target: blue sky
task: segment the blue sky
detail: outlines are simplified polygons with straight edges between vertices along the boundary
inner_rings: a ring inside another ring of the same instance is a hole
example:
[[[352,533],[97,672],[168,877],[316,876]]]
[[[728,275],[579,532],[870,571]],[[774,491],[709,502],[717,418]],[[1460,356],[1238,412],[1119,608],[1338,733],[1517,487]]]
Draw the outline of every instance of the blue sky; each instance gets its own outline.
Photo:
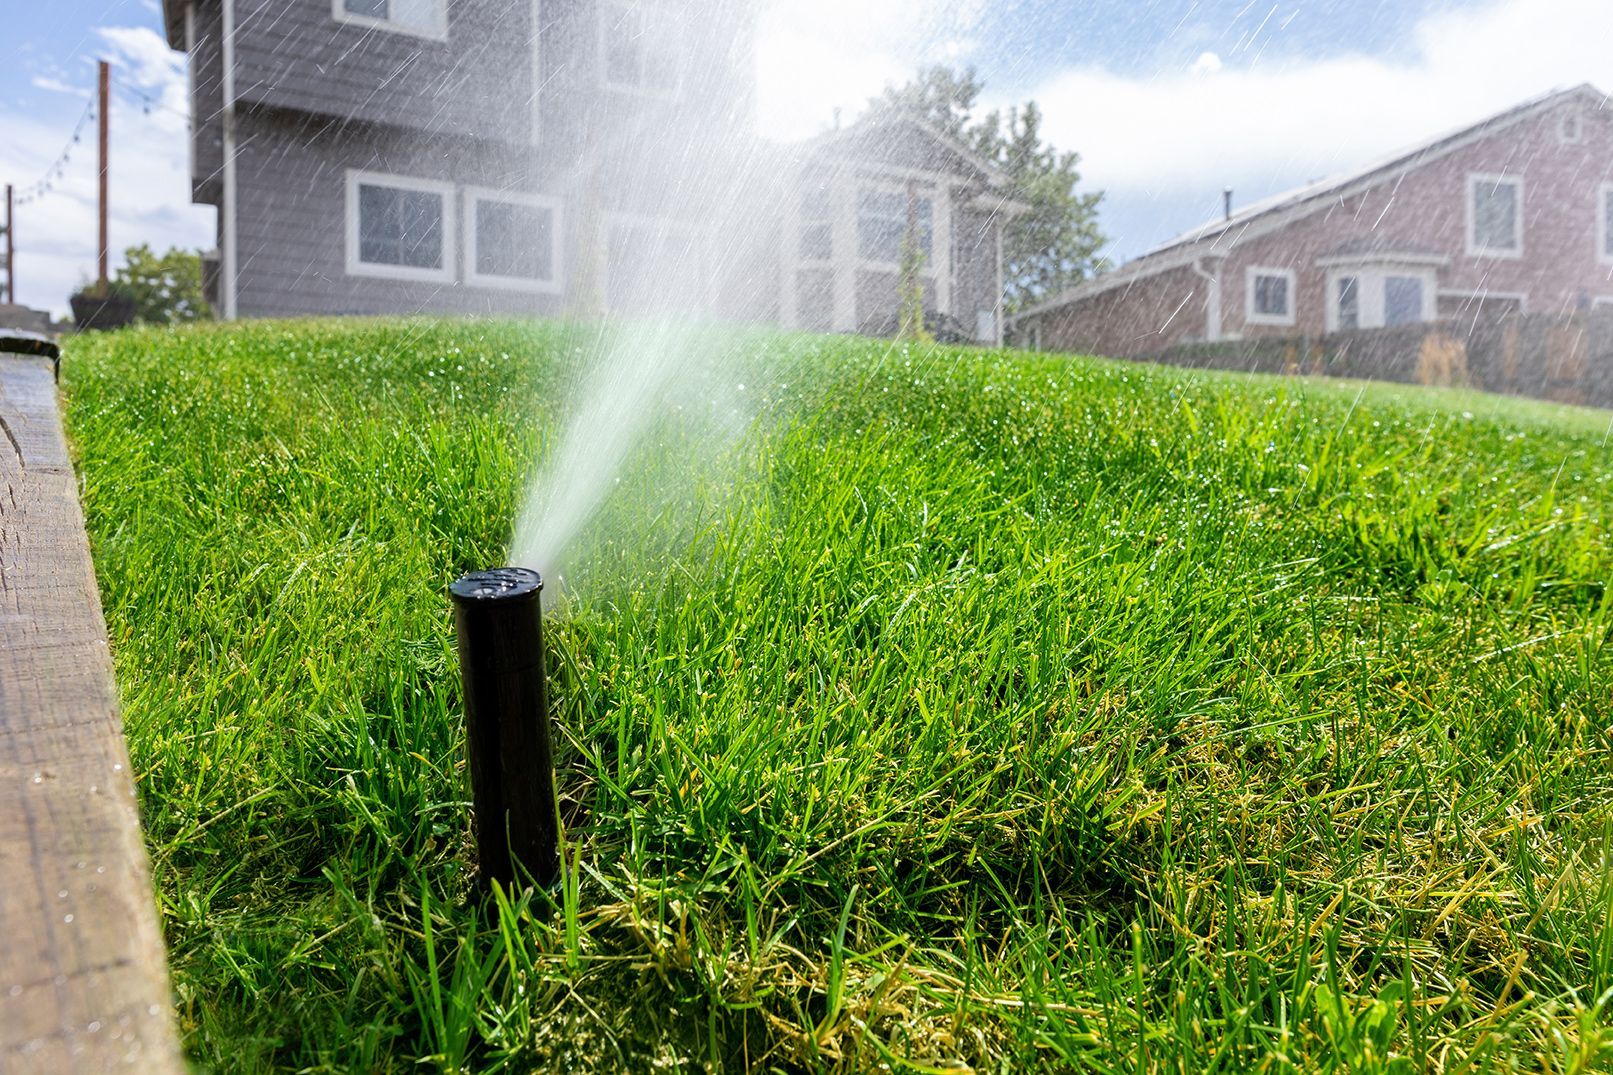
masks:
[[[1103,222],[1118,261],[1135,255],[1215,214],[1227,185],[1241,204],[1362,163],[1554,88],[1589,81],[1613,90],[1613,4],[1600,0],[757,0],[765,6],[758,46],[763,126],[778,137],[805,137],[826,126],[837,107],[850,116],[883,85],[933,61],[975,65],[986,81],[988,104],[1003,106],[1033,97],[1044,107],[1050,139],[1082,154],[1088,186],[1106,191]],[[113,250],[138,242],[208,247],[213,244],[213,211],[188,205],[184,58],[165,49],[156,0],[54,0],[9,5],[10,62],[0,66],[0,182],[31,185],[57,160],[85,106],[98,56],[115,61]],[[94,265],[94,146],[87,130],[47,195],[19,210],[19,291],[24,302],[57,310]]]

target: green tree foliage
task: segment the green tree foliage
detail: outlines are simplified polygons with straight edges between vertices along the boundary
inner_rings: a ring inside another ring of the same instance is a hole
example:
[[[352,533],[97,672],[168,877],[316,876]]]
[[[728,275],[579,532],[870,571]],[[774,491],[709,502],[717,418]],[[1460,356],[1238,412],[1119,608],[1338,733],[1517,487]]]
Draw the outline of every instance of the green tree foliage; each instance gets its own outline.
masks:
[[[1097,223],[1102,192],[1080,193],[1079,155],[1045,144],[1042,134],[1043,113],[1034,101],[1009,110],[977,114],[983,84],[974,70],[937,66],[926,69],[905,86],[891,87],[871,102],[871,112],[913,115],[1001,168],[1012,179],[1012,196],[1028,210],[1008,221],[1004,233],[1004,298],[1007,311],[1015,312],[1088,278],[1105,268],[1099,252],[1107,241]]]
[[[146,243],[126,249],[124,265],[118,269],[112,282],[114,290],[132,297],[136,305],[136,317],[139,321],[162,324],[189,322],[211,318],[213,313],[204,296],[201,258],[198,252],[172,248],[159,256]]]

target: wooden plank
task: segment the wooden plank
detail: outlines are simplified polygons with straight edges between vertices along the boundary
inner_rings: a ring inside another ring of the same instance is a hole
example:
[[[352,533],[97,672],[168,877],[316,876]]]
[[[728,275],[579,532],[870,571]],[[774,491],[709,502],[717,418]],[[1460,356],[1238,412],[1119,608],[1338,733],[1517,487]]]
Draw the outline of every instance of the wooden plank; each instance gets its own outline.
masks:
[[[0,1071],[91,1073],[118,1069],[160,1073],[185,1071],[175,1031],[165,962],[115,691],[106,633],[73,473],[58,412],[53,363],[47,358],[0,353]]]

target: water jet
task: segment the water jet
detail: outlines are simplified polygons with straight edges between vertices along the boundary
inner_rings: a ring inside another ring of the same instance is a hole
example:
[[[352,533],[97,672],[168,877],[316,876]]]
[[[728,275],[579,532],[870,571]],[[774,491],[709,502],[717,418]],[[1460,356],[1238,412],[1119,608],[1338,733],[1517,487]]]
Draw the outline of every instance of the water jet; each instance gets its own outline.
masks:
[[[546,888],[559,877],[557,808],[554,783],[541,612],[542,576],[525,568],[499,568],[465,575],[451,585],[464,696],[468,765],[473,799],[475,836],[482,883],[518,884],[521,870]]]

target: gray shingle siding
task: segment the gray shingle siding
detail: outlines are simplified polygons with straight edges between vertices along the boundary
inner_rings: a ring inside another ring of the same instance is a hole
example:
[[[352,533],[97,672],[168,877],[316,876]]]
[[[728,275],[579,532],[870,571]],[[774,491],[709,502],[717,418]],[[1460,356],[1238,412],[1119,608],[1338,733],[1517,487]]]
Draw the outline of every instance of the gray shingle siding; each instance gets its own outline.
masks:
[[[953,315],[968,332],[975,333],[981,313],[991,313],[995,334],[1001,333],[1001,291],[998,280],[998,258],[1001,217],[994,213],[960,207],[954,225],[954,278]]]
[[[242,316],[377,314],[404,311],[549,314],[561,311],[562,295],[472,287],[464,284],[464,187],[471,186],[540,193],[508,180],[524,173],[520,154],[503,147],[451,138],[423,139],[415,133],[310,121],[292,114],[255,110],[238,116],[238,313]],[[455,283],[428,283],[347,274],[346,198],[348,169],[454,183],[456,190],[447,207],[457,223],[455,241],[445,249]],[[568,247],[569,214],[561,210],[562,248]]]
[[[519,1],[495,4],[448,3],[448,38],[442,41],[337,20],[331,0],[236,0],[235,91],[239,101],[425,131],[450,130],[465,136],[530,141],[533,128],[533,60],[530,48],[532,3]]]

